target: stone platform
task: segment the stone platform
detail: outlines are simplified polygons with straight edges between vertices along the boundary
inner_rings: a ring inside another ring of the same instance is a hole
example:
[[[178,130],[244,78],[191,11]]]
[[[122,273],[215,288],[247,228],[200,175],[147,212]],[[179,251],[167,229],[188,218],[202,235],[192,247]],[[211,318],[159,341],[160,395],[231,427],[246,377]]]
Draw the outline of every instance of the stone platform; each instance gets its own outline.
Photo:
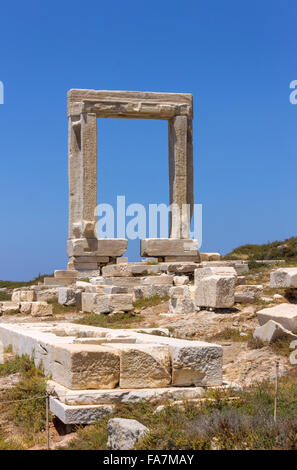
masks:
[[[0,339],[6,349],[9,345],[17,355],[28,354],[33,358],[36,365],[42,363],[45,373],[52,376],[53,381],[48,384],[52,396],[50,409],[67,424],[95,421],[103,413],[112,411],[111,406],[117,403],[166,397],[166,399],[195,398],[202,393],[203,387],[222,385],[222,346],[211,343],[183,340],[169,337],[167,331],[163,329],[159,332],[155,329],[116,330],[68,323],[47,322],[43,323],[0,324]],[[81,411],[76,407],[82,407]]]

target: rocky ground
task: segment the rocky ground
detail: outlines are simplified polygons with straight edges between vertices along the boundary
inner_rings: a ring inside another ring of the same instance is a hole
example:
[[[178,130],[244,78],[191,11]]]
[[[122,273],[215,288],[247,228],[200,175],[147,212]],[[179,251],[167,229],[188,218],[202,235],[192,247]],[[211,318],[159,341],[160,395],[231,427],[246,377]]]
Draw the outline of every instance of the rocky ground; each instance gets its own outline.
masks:
[[[135,321],[131,320],[124,328],[131,327],[168,327],[172,335],[180,338],[200,340],[215,342],[223,346],[223,374],[225,382],[234,382],[241,386],[249,385],[273,377],[275,373],[275,364],[278,357],[280,361],[280,374],[284,374],[294,367],[290,365],[288,353],[280,355],[272,346],[266,346],[254,348],[251,338],[254,330],[258,325],[256,311],[265,307],[273,306],[280,302],[287,302],[284,298],[274,299],[275,294],[283,295],[283,289],[270,289],[269,280],[272,267],[258,270],[247,275],[246,284],[262,284],[264,288],[262,299],[258,299],[253,303],[237,304],[231,309],[211,311],[205,310],[188,314],[168,314],[168,301],[155,306],[136,310]],[[4,315],[0,318],[0,322],[17,322],[48,321],[48,318],[19,315]],[[51,317],[51,321],[77,321],[86,315],[72,309],[68,314],[67,309],[61,314]]]
[[[139,328],[165,327],[169,329],[172,336],[192,340],[200,340],[213,342],[223,345],[223,376],[224,382],[236,384],[243,388],[268,379],[274,379],[276,363],[278,359],[280,375],[288,375],[296,366],[290,365],[288,348],[284,347],[277,348],[272,345],[262,344],[257,344],[252,338],[253,333],[258,324],[256,313],[260,309],[288,301],[283,296],[283,289],[271,289],[269,282],[271,267],[261,270],[257,269],[247,275],[246,284],[262,284],[264,288],[262,297],[257,299],[252,303],[236,303],[233,309],[217,310],[203,310],[188,314],[168,314],[168,301],[164,301],[158,305],[136,309],[134,316],[130,316],[129,321],[123,325],[119,323],[109,324],[108,327]],[[58,423],[51,423],[50,432],[51,448],[67,448],[76,433],[65,435],[65,429],[59,429]],[[50,321],[81,321],[85,319],[86,315],[73,308],[64,308],[62,312],[56,312]],[[21,375],[17,372],[0,378],[0,399],[6,396],[7,392],[18,384]],[[39,317],[33,318],[29,315],[9,315],[0,316],[0,322],[9,323],[35,322],[49,321],[48,317]],[[0,430],[4,430],[6,435],[17,435],[18,431],[9,414],[5,410],[1,413],[0,422]],[[45,432],[39,434],[32,444],[26,446],[33,450],[45,449]],[[5,353],[5,360],[13,357],[13,353]]]

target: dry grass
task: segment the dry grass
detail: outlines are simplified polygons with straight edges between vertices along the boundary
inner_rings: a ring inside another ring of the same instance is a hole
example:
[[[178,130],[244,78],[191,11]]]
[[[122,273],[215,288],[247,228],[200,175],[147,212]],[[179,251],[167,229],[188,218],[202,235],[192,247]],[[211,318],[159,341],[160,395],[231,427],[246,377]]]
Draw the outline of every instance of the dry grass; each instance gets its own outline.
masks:
[[[169,300],[169,297],[167,296],[163,296],[153,295],[155,296],[141,298],[141,299],[136,300],[133,304],[134,307],[140,309],[151,307],[158,305]]]
[[[143,403],[120,405],[112,416],[136,419],[149,428],[149,433],[136,445],[136,449],[153,450],[210,450],[214,449],[227,450],[265,449],[269,450],[292,449],[297,449],[297,394],[296,381],[297,375],[295,370],[288,376],[280,379],[278,409],[278,420],[275,425],[273,418],[274,390],[274,384],[269,382],[263,382],[240,392],[236,391],[237,400],[229,400],[235,394],[234,390],[211,390],[208,395],[211,401],[206,401],[198,406],[185,400],[182,407],[167,405],[160,413],[154,413],[157,403]],[[105,418],[97,423],[79,430],[76,439],[69,444],[70,449],[107,449],[107,433],[106,429],[108,418]]]
[[[0,429],[0,449],[4,450],[15,449],[25,449],[37,444],[45,442],[45,406],[46,384],[47,378],[44,376],[42,367],[36,367],[31,359],[27,356],[21,356],[10,360],[0,365],[0,376],[8,376],[16,373],[20,373],[20,381],[12,388],[8,389],[1,394],[0,406],[0,414],[2,419],[10,424],[8,430],[2,425]],[[10,402],[1,405],[3,401]],[[14,430],[12,435],[11,428]]]
[[[237,342],[240,341],[247,341],[251,338],[252,334],[252,332],[251,331],[247,331],[243,332],[246,334],[242,335],[240,334],[241,332],[237,329],[229,327],[226,327],[226,328],[216,334],[212,336],[207,338],[208,341],[221,341],[228,340]]]
[[[107,328],[118,328],[118,329],[134,327],[137,323],[141,321],[143,317],[141,315],[137,315],[132,313],[121,313],[105,314],[84,314],[84,316],[74,322],[74,323],[92,326],[95,326]]]

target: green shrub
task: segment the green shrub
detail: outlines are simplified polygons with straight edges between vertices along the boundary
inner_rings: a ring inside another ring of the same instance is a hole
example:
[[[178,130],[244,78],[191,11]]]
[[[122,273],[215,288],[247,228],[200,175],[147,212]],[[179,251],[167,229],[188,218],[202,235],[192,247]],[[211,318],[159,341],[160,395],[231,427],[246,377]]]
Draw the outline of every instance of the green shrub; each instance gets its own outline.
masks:
[[[10,301],[11,299],[11,294],[10,294],[6,292],[0,292],[0,301]]]
[[[297,237],[292,237],[281,241],[268,242],[265,244],[248,244],[240,246],[236,248],[231,252],[224,257],[226,259],[238,259],[243,258],[251,260],[265,260],[280,259],[284,259],[288,261],[292,261],[297,262]]]

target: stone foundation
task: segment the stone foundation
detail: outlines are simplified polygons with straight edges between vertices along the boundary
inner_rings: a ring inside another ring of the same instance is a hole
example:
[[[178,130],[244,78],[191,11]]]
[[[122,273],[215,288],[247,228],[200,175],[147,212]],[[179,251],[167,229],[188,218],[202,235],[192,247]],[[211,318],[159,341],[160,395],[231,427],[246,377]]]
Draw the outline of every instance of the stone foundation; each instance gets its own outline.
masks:
[[[163,336],[148,334],[157,330],[115,330],[68,323],[26,323],[24,324],[0,324],[0,338],[5,348],[11,345],[14,352],[19,355],[27,354],[33,357],[35,364],[42,363],[45,373],[51,375],[54,381],[48,384],[52,391],[51,406],[52,412],[67,424],[92,422],[112,410],[112,405],[119,402],[137,401],[146,396],[151,399],[160,395],[176,399],[184,395],[188,398],[201,394],[201,387],[218,386],[222,384],[222,347],[212,343],[176,339],[165,336],[166,330],[162,331]],[[89,338],[93,343],[85,344]],[[67,399],[72,395],[71,402]]]

